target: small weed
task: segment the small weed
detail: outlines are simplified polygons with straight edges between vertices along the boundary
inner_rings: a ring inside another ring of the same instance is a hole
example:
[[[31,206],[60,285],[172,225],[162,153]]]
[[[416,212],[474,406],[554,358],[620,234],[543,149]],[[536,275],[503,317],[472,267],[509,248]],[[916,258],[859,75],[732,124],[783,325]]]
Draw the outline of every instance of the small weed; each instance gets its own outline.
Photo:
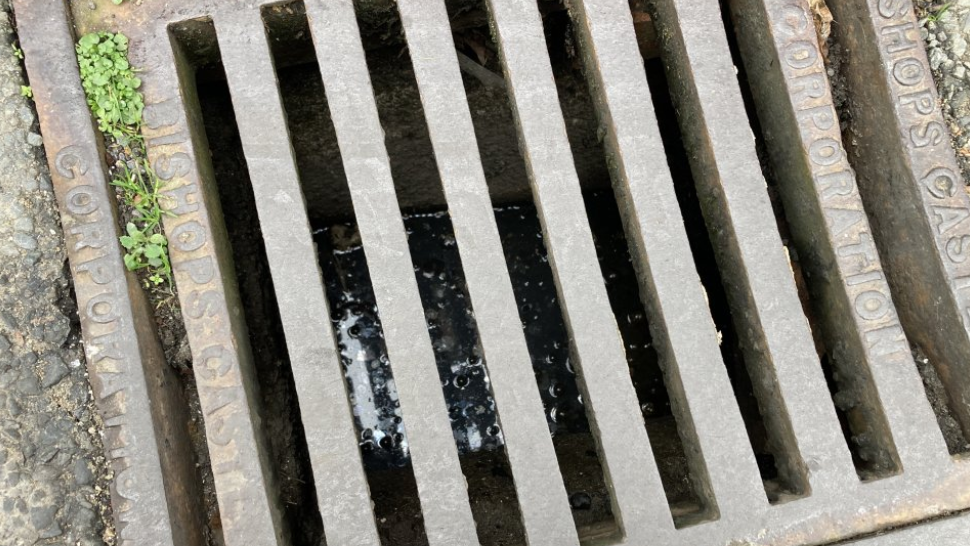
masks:
[[[13,56],[17,59],[19,60],[23,60],[24,59],[24,55],[23,50],[16,45],[16,43],[12,43],[11,45],[12,51]]]
[[[33,98],[33,92],[31,86],[22,85],[20,86],[21,96],[28,98]]]
[[[140,140],[140,129],[144,105],[142,95],[136,89],[142,84],[127,60],[128,40],[124,35],[101,32],[83,35],[76,46],[82,82],[89,106],[96,117],[101,131],[112,136],[122,144],[127,145],[133,140]]]
[[[168,213],[161,206],[161,188],[163,183],[154,171],[146,157],[145,145],[140,133],[144,106],[143,96],[137,89],[142,84],[128,60],[128,39],[122,34],[99,32],[82,36],[76,46],[82,82],[90,109],[97,119],[99,128],[105,135],[124,147],[133,160],[131,168],[125,163],[122,172],[111,183],[119,189],[119,201],[124,208],[131,211],[131,220],[125,225],[125,234],[118,239],[125,250],[124,262],[130,271],[144,270],[147,274],[145,285],[151,288],[166,284],[171,285],[172,272],[168,249],[168,240],[162,232],[162,218]],[[113,0],[115,4],[121,4],[123,0]]]
[[[158,286],[165,282],[171,282],[171,266],[168,254],[168,240],[162,233],[161,222],[164,215],[169,214],[161,206],[161,181],[155,174],[147,160],[141,160],[132,170],[125,165],[123,176],[114,180],[111,184],[121,189],[121,199],[133,212],[133,218],[126,226],[126,235],[120,236],[120,242],[126,251],[124,261],[127,268],[132,271],[147,269],[149,275],[146,284],[150,286]]]
[[[938,22],[944,14],[949,10],[952,5],[952,2],[946,2],[936,9],[936,11],[926,16],[926,20],[933,22]]]

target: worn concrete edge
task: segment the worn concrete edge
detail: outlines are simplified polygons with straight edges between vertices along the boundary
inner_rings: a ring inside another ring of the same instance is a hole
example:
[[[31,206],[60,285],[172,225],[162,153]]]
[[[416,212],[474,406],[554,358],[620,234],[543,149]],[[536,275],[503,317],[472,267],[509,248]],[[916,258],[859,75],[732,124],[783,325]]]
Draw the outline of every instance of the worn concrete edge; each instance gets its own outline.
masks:
[[[925,522],[908,527],[891,531],[881,534],[863,538],[855,539],[840,544],[847,546],[965,546],[970,543],[970,515],[964,514],[948,518]]]

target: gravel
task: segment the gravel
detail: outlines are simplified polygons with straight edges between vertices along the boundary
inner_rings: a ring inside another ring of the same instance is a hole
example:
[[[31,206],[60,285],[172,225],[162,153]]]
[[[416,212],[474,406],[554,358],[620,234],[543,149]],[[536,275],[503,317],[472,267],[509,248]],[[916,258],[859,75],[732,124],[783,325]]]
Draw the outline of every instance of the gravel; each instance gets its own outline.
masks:
[[[958,159],[966,181],[970,185],[970,0],[915,0],[914,4],[920,20],[920,30],[927,47],[927,52],[941,98],[941,106],[952,136]]]
[[[50,545],[67,546],[92,546],[113,543],[114,530],[104,522],[109,521],[108,488],[109,479],[101,441],[102,425],[94,409],[86,372],[56,207],[32,103],[20,95],[23,78],[21,63],[12,53],[13,34],[8,0],[0,0],[0,543],[4,546]]]

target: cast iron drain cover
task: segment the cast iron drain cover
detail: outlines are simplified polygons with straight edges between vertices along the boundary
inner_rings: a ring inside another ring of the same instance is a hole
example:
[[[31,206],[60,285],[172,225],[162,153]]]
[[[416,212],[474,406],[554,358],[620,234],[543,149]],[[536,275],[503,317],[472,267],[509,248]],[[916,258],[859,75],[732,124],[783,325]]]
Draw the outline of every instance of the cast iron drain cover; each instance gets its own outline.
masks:
[[[486,0],[480,23],[490,28],[504,78],[486,69],[489,47],[462,35],[481,58],[455,54],[458,21],[478,12],[435,0],[360,3],[344,0],[290,2],[182,0],[67,5],[61,0],[15,0],[18,27],[62,214],[91,375],[106,427],[105,446],[116,474],[112,500],[122,544],[237,546],[304,543],[292,510],[312,511],[329,545],[411,544],[375,514],[381,470],[407,468],[420,523],[417,542],[438,545],[496,543],[468,458],[480,450],[503,454],[491,477],[513,482],[512,508],[520,543],[560,546],[585,542],[639,545],[822,544],[970,509],[970,465],[937,424],[949,418],[956,435],[970,435],[970,210],[909,0],[830,0],[838,41],[849,56],[841,70],[848,98],[837,113],[808,0],[653,0],[574,0],[567,3],[571,62],[583,68],[598,122],[593,143],[611,174],[615,203],[591,196],[570,131],[575,123],[547,53],[549,1]],[[123,271],[116,210],[101,144],[86,106],[74,54],[74,24],[84,32],[107,29],[128,34],[146,101],[144,134],[152,166],[165,182],[172,215],[164,221],[191,353],[220,518],[204,522],[183,397],[161,353],[150,310],[134,276]],[[428,193],[409,190],[386,144],[397,138],[378,109],[359,23],[368,11],[392,13],[386,34],[402,31],[420,99],[444,212],[401,213]],[[307,455],[309,495],[294,510],[279,491],[288,471],[274,467],[258,361],[284,352],[295,393],[301,451]],[[202,64],[222,66],[243,157],[235,165],[256,209],[249,234],[269,268],[254,282],[235,247],[243,239],[222,184],[214,114],[225,102],[202,108]],[[495,183],[463,70],[511,107],[529,189],[526,206],[494,209]],[[333,135],[318,153],[344,185],[347,197],[310,191],[282,70],[316,62]],[[621,316],[622,299],[610,286],[609,238],[590,228],[609,207],[618,208],[617,233],[628,242],[635,310]],[[656,111],[635,28],[646,20],[638,5],[645,3],[656,26],[674,110]],[[603,492],[573,490],[556,428],[591,435],[590,446],[573,451],[596,461]],[[712,264],[702,264],[679,184],[678,141],[661,138],[675,111]],[[690,506],[675,501],[660,441],[645,416],[671,414]],[[262,346],[248,282],[271,287],[285,347]],[[731,342],[744,364],[765,451],[735,395],[737,376],[725,366]],[[925,351],[949,408],[934,413],[911,347]],[[653,354],[660,363],[662,395],[644,398],[636,364]],[[309,58],[281,58],[289,29],[309,43]],[[784,209],[783,242],[763,167]],[[580,514],[602,500],[605,520],[589,525]],[[352,215],[353,221],[320,224],[316,210]],[[744,97],[730,48],[735,47],[750,86]],[[764,137],[759,160],[745,99]],[[947,528],[953,544],[966,543],[966,530]],[[518,242],[509,232],[531,233],[532,243]],[[727,320],[711,314],[724,298]]]

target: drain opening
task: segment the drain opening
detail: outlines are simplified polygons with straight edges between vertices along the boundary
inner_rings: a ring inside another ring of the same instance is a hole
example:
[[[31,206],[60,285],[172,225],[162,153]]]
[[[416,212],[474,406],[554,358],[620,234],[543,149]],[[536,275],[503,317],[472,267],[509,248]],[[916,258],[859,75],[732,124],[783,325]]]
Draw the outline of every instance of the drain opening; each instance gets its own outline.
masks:
[[[406,214],[405,223],[418,286],[433,347],[480,541],[485,544],[524,542],[521,517],[488,376],[452,230],[441,187],[409,55],[402,43],[369,40],[375,33],[366,19],[357,19],[366,48],[366,58],[382,124],[399,204]],[[353,220],[334,226],[333,221],[347,216],[353,209],[335,210],[329,199],[325,209],[311,210],[311,220],[330,240],[321,256],[334,315],[355,324],[338,324],[338,337],[350,371],[363,352],[366,366],[377,366],[375,371],[358,370],[349,376],[362,435],[362,447],[373,494],[387,485],[376,482],[376,474],[408,466],[407,435],[400,422],[400,412],[386,407],[388,403],[396,405],[392,378],[379,373],[381,368],[394,368],[394,362],[388,362],[364,256]],[[313,73],[294,79],[292,90],[280,71],[281,87],[293,135],[306,134],[307,129],[318,137],[294,145],[307,199],[320,192],[327,196],[334,181],[347,191],[339,167],[324,165],[327,170],[316,171],[313,163],[321,147],[333,150],[336,161],[340,160],[330,126],[324,136],[315,127],[329,110],[320,102],[325,95],[309,43],[300,69]],[[412,513],[385,515],[377,508],[379,525],[394,521],[397,527],[381,534],[398,543],[412,534],[423,535],[415,520],[420,517],[416,489],[406,491],[394,487],[397,502],[387,502],[387,509],[409,506]],[[348,295],[365,309],[358,317],[352,302],[341,312]],[[305,99],[316,102],[312,108],[305,108],[299,103]],[[386,385],[385,396],[369,397],[380,392],[380,384]],[[376,426],[366,427],[368,419]]]
[[[518,139],[498,59],[497,49],[490,34],[486,7],[480,1],[459,12],[450,12],[455,41],[462,59],[464,85],[492,202],[501,207],[496,210],[497,223],[528,347],[573,516],[581,538],[610,537],[618,532],[611,506],[611,500],[572,365],[568,338],[536,209],[533,204],[525,167],[518,146]],[[578,112],[575,104],[566,104],[567,115],[593,128],[590,114]],[[582,160],[577,156],[577,168],[581,173],[587,164],[597,168],[595,156],[587,153]]]
[[[573,518],[582,539],[614,538],[619,532],[612,510],[611,499],[572,363],[568,334],[564,321],[542,231],[518,143],[518,137],[495,44],[489,31],[487,8],[482,1],[449,12],[462,69],[465,93],[468,100],[480,154],[492,201],[497,206],[496,219],[529,351],[553,440],[557,458],[572,510]],[[575,164],[585,187],[608,187],[609,181],[602,158],[594,147],[582,146],[575,156]],[[580,99],[572,96],[561,102],[566,119],[580,128],[581,140],[595,143],[595,116]],[[544,14],[560,12],[563,8],[553,2],[543,2],[538,5]]]
[[[405,223],[417,283],[459,454],[459,460],[468,485],[468,494],[480,541],[484,544],[516,543],[525,541],[514,485],[488,376],[488,364],[484,359],[449,214],[443,209],[444,199],[409,53],[401,44],[367,49],[366,56],[399,201],[406,214]],[[367,21],[359,20],[364,35],[368,34]]]
[[[417,488],[407,452],[405,431],[390,363],[382,336],[381,324],[358,231],[352,221],[327,226],[315,232],[331,316],[354,407],[355,425],[360,436],[360,445],[382,543],[392,544],[391,537],[399,537],[408,543],[427,544],[417,493]],[[285,70],[280,70],[280,82],[286,82]]]
[[[924,351],[917,345],[911,343],[912,353],[932,407],[944,437],[950,455],[965,457],[970,456],[970,442],[965,435],[950,406],[950,400],[945,390],[944,384],[934,365]]]
[[[775,380],[767,369],[763,369],[747,355],[724,284],[725,280],[719,267],[707,223],[702,212],[694,179],[679,122],[661,52],[660,58],[645,60],[644,66],[663,143],[694,260],[709,303],[713,320],[720,337],[720,349],[761,475],[767,497],[772,504],[807,495],[809,486],[783,404],[777,398]],[[633,7],[656,15],[651,3],[642,0]]]
[[[264,10],[279,86],[310,221],[316,227],[315,236],[331,318],[348,384],[365,472],[371,494],[378,531],[383,544],[427,544],[417,486],[408,453],[406,433],[375,297],[356,225],[342,161],[302,1]]]
[[[567,332],[563,320],[536,209],[532,204],[504,206],[496,209],[496,218],[525,336],[553,440],[560,469],[572,509],[573,517],[581,536],[611,535],[617,531],[607,487],[571,361]]]
[[[235,273],[259,387],[259,411],[262,433],[266,437],[271,470],[278,490],[273,493],[282,509],[285,532],[293,544],[320,544],[324,539],[321,519],[316,509],[317,500],[286,346],[246,163],[238,133],[228,87],[222,67],[218,62],[208,62],[197,67],[194,91],[198,94],[199,110],[211,154],[213,181],[217,187],[222,215],[232,248]],[[218,58],[214,27],[209,23],[195,23],[173,27],[173,33],[183,44],[203,40],[213,48],[211,54]]]
[[[624,343],[631,376],[667,500],[676,526],[681,527],[717,518],[716,503],[706,492],[710,487],[705,472],[691,472],[691,462],[703,469],[703,460],[691,461],[690,457],[701,458],[699,451],[687,449],[695,440],[682,436],[686,433],[678,423],[656,350],[653,345],[646,312],[640,296],[639,284],[606,162],[606,153],[596,125],[585,126],[584,121],[597,121],[587,81],[583,78],[579,42],[573,32],[573,23],[564,5],[561,11],[548,11],[543,18],[547,48],[553,67],[561,104],[576,103],[584,118],[566,117],[566,126],[572,151],[575,157],[592,156],[591,168],[579,170],[580,180],[587,186],[600,189],[586,190],[584,199],[597,253],[611,306]],[[649,50],[649,42],[640,45]]]

